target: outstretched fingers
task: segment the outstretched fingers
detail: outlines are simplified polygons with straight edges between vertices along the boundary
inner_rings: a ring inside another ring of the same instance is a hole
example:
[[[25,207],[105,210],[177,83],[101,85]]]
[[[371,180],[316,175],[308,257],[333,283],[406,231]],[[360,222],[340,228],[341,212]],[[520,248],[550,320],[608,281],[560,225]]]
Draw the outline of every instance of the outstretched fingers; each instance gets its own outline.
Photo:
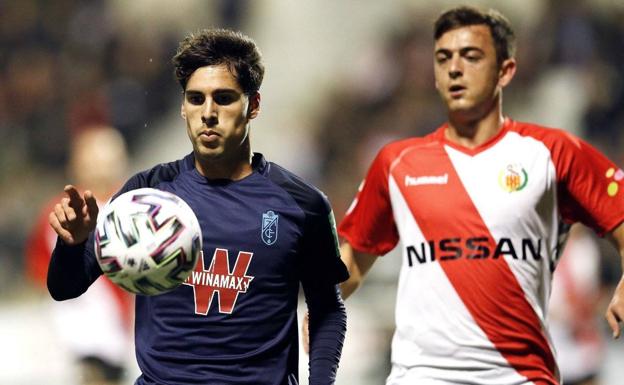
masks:
[[[99,210],[97,203],[97,200],[93,193],[89,190],[86,190],[84,194],[84,200],[86,204],[86,213],[88,216],[92,221],[96,221]]]
[[[619,338],[621,334],[621,330],[620,323],[624,318],[624,279],[623,277],[616,287],[612,298],[606,310],[605,317],[607,321],[613,332],[613,338]]]
[[[77,188],[72,185],[67,185],[64,189],[66,196],[61,199],[55,206],[53,211],[49,217],[49,223],[58,235],[67,243],[71,245],[80,243],[87,239],[90,232],[95,228],[98,212],[97,200],[91,191],[85,191],[84,196],[80,194]]]
[[[80,193],[76,187],[72,185],[67,185],[64,187],[64,191],[67,195],[70,201],[70,206],[76,209],[81,209],[85,202]]]
[[[68,226],[68,225],[76,220],[78,215],[81,211],[81,207],[77,207],[72,206],[71,199],[66,197],[61,199],[60,206],[60,211],[61,209],[63,214],[59,213],[59,218],[64,226]],[[57,211],[59,210],[54,210]]]
[[[607,321],[613,333],[613,338],[617,338],[616,339],[620,337],[621,331],[619,323],[620,322],[622,318],[609,307],[605,315]]]
[[[70,244],[74,244],[74,239],[71,232],[64,228],[59,220],[56,208],[55,210],[49,214],[49,223],[53,229],[57,234],[65,243]],[[60,206],[58,203],[56,206]]]

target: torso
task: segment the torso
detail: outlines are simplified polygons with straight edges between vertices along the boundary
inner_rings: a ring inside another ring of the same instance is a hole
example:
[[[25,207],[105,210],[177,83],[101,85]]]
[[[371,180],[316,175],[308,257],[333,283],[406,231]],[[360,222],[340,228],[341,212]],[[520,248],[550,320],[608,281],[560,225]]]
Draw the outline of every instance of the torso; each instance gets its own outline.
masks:
[[[558,372],[545,324],[547,303],[550,293],[552,275],[570,222],[581,220],[600,231],[611,228],[624,219],[615,208],[622,199],[622,194],[612,194],[613,200],[605,202],[616,172],[612,163],[565,133],[507,119],[502,130],[483,145],[473,149],[463,148],[446,140],[443,127],[423,138],[408,139],[387,145],[379,154],[339,230],[357,251],[385,255],[400,239],[402,252],[402,267],[399,280],[396,309],[396,331],[393,339],[392,354],[395,375],[405,369],[410,381],[433,379],[446,383],[506,385],[531,383],[553,385],[558,383]]]

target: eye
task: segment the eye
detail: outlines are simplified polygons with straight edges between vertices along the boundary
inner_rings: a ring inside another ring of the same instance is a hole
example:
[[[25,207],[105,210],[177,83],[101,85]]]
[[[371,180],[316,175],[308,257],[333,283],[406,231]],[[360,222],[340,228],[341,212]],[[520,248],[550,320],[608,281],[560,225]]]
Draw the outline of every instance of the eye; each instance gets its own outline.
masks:
[[[481,56],[480,55],[476,55],[472,54],[473,55],[467,55],[465,56],[466,60],[470,61],[471,62],[476,62],[480,60],[481,58]]]
[[[234,102],[240,98],[240,94],[233,92],[218,92],[213,95],[213,99],[217,104],[222,105],[228,105]]]
[[[466,61],[471,62],[477,62],[483,59],[484,55],[483,51],[479,49],[471,47],[461,51],[461,55]]]
[[[448,60],[450,58],[446,55],[436,55],[435,59],[438,64],[442,64]]]
[[[186,95],[186,99],[190,104],[197,105],[201,105],[203,104],[205,100],[205,96],[203,94],[199,93],[187,93]]]

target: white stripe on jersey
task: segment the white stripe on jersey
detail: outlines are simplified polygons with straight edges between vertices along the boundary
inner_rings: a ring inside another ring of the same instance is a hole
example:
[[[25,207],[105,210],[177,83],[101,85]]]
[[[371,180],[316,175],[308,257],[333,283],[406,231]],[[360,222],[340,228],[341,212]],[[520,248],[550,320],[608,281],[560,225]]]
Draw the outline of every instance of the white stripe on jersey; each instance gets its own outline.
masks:
[[[516,371],[497,350],[474,320],[461,300],[438,263],[427,263],[409,269],[405,247],[403,247],[403,263],[399,280],[395,315],[396,329],[392,343],[392,365],[410,369],[404,384],[421,383],[413,381],[435,378],[454,384],[458,383],[479,385],[526,384],[527,380]],[[390,175],[389,182],[390,197],[393,203],[393,212],[403,244],[419,244],[427,241],[411,213],[394,179]]]
[[[444,146],[450,159],[471,199],[491,233],[497,241],[504,237],[511,238],[518,253],[522,254],[521,238],[537,240],[545,235],[549,238],[542,240],[541,249],[542,261],[535,261],[529,256],[527,261],[504,256],[521,286],[527,299],[544,325],[545,315],[549,296],[552,277],[550,263],[555,263],[557,258],[555,254],[558,241],[558,215],[556,194],[555,171],[550,152],[542,142],[530,137],[524,137],[514,132],[508,132],[496,146],[474,156],[469,156],[448,146]],[[508,192],[503,190],[498,183],[500,171],[508,165],[518,165],[526,170],[530,183],[521,191]],[[513,217],[518,220],[508,220]]]

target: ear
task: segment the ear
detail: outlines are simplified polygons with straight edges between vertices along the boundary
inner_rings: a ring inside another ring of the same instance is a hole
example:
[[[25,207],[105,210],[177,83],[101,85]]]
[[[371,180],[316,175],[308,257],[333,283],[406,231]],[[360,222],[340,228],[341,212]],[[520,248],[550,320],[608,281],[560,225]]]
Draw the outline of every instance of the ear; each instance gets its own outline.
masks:
[[[502,88],[506,86],[510,83],[516,72],[516,61],[513,57],[505,60],[500,67],[499,72],[499,80],[498,85]]]
[[[183,119],[186,120],[186,114],[184,104],[182,104],[181,107],[180,114]]]
[[[255,94],[249,97],[249,102],[247,112],[247,119],[251,120],[255,118],[259,115],[260,111],[260,105],[261,97],[259,92],[256,92]]]

